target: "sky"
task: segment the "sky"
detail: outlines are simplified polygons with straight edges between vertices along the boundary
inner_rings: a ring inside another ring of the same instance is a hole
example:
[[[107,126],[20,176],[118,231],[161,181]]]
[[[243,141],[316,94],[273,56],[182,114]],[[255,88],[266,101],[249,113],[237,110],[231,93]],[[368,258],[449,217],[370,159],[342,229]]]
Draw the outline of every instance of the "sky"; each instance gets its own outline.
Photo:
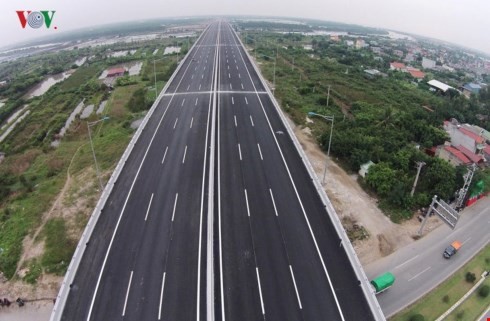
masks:
[[[0,47],[43,36],[81,28],[118,22],[141,20],[156,18],[203,15],[251,15],[308,18],[355,24],[388,29],[416,34],[446,41],[482,51],[490,54],[490,0],[0,0]],[[16,10],[38,11],[43,10],[56,11],[49,29],[44,26],[37,29],[26,26],[23,30]]]

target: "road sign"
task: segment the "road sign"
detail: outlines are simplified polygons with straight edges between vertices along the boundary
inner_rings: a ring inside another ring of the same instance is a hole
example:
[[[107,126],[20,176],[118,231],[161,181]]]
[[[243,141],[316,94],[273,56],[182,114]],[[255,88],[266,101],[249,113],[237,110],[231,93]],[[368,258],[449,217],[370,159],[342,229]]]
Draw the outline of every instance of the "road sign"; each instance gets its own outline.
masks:
[[[443,221],[447,224],[453,229],[455,228],[456,224],[460,217],[459,213],[455,210],[448,204],[442,200],[440,200],[435,202],[439,205],[438,207],[433,209]]]

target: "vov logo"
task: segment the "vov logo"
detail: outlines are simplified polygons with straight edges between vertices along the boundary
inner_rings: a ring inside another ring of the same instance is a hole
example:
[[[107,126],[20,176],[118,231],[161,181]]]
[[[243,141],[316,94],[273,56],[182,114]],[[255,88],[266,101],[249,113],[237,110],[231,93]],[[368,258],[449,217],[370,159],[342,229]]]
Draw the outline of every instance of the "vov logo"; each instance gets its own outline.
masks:
[[[16,11],[22,28],[25,28],[27,24],[28,26],[35,29],[41,28],[44,25],[49,29],[51,25],[54,15],[56,11]],[[56,25],[53,29],[57,29]]]

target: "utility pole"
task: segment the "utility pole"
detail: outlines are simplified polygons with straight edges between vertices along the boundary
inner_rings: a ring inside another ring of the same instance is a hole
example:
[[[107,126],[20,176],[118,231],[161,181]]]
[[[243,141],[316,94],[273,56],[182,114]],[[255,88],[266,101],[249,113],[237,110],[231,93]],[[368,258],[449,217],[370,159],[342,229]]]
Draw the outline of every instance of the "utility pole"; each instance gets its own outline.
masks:
[[[413,197],[415,191],[419,176],[421,170],[424,165],[427,163],[420,161],[418,162],[417,163],[417,172],[416,176],[411,192],[411,197]]]
[[[155,62],[155,58],[153,61],[154,76],[154,80],[155,94],[155,98],[156,96],[155,100],[157,99],[158,95],[157,87],[156,82],[156,73]]]
[[[423,220],[420,228],[418,232],[418,235],[421,236],[427,220],[430,215],[434,209],[434,206],[437,201],[437,195],[434,195],[432,202]]]
[[[329,101],[330,91],[330,85],[328,86],[327,99],[327,106],[326,106],[328,110],[329,105]]]

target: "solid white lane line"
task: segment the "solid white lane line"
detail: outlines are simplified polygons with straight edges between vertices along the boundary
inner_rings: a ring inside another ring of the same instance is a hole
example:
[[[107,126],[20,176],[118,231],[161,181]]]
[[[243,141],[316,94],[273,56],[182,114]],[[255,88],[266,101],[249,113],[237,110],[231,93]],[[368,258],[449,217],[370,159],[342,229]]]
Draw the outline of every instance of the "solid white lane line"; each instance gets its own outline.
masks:
[[[237,127],[237,120],[235,115],[234,114],[234,119],[235,127]]]
[[[200,83],[198,91],[199,90],[201,90],[201,86],[202,86]]]
[[[182,162],[182,164],[184,164],[186,156],[187,149],[187,145],[186,144],[183,157]]]
[[[242,156],[240,144],[238,144],[239,157],[241,161],[242,160]]]
[[[193,124],[193,116],[191,119],[190,127],[188,128],[192,128]]]
[[[147,221],[148,216],[150,209],[153,197],[154,197],[154,193],[152,193],[151,196],[148,206],[147,211],[145,217],[145,221]]]
[[[208,132],[211,131],[210,145],[205,144],[205,153],[210,149],[208,189],[207,231],[206,282],[206,316],[207,320],[215,320],[215,314],[214,265],[214,248],[213,244],[214,214],[214,181],[215,159],[216,111],[219,110],[219,96],[217,96],[217,92],[219,81],[220,62],[219,47],[221,21],[218,24],[218,36],[216,41],[214,62],[213,65],[214,72],[212,80],[213,86],[212,99],[210,95],[210,106],[212,100],[212,117],[211,128],[208,127]],[[202,224],[201,222],[199,234],[198,276],[197,285],[197,298],[196,321],[201,320],[200,309],[200,296],[201,298],[200,286],[201,246]],[[205,175],[203,175],[203,188],[202,192],[204,195],[204,179]],[[205,157],[204,162],[204,168],[205,170],[206,159]],[[208,124],[210,119],[208,111]],[[200,221],[202,222],[202,211]]]
[[[127,306],[127,302],[130,290],[133,275],[133,271],[131,271],[131,272],[128,284],[125,300],[123,309],[122,314],[123,318],[125,315],[126,308]]]
[[[161,290],[160,298],[159,311],[158,316],[158,320],[161,320],[162,305],[163,299],[164,286],[165,284],[166,272],[164,272],[163,275]]]
[[[245,101],[248,106],[248,101],[247,97],[245,97]]]
[[[289,266],[291,274],[291,275],[293,282],[297,297],[300,309],[302,309],[301,299],[300,298],[296,283],[294,275],[292,268],[292,267],[290,264]]]
[[[263,160],[263,157],[259,143],[257,143],[258,149],[260,156],[261,160]]]
[[[250,114],[250,119],[252,127],[254,127],[254,124],[252,116]]]
[[[419,255],[417,255],[415,256],[401,264],[393,268],[395,269],[399,268],[413,260],[417,258]]]
[[[86,320],[88,321],[90,320],[94,305],[96,299],[102,276],[103,275],[108,258],[110,252],[123,215],[128,202],[135,184],[147,155],[157,133],[172,101],[175,95],[171,95],[171,98],[162,116],[161,117],[156,129],[153,134],[144,154],[134,178],[127,195],[122,208],[114,230],[102,264],[97,281]],[[183,79],[183,76],[178,83],[177,87],[178,89]],[[188,66],[184,72],[184,75],[187,71]]]
[[[185,97],[182,101],[181,106],[183,106],[185,101]]]
[[[277,215],[278,217],[278,212],[276,206],[273,194],[271,188],[269,188],[270,193],[272,202],[273,204],[274,209],[276,217]]]
[[[176,193],[176,195],[174,203],[172,217],[171,221],[173,222],[174,220],[176,208],[177,203],[178,199],[178,193]]]
[[[198,103],[198,98],[196,98],[195,105],[196,107]]]
[[[234,104],[234,97],[232,95],[232,104]]]
[[[345,319],[336,294],[330,277],[328,272],[322,255],[317,241],[314,234],[305,209],[297,188],[290,171],[281,148],[275,135],[271,124],[266,112],[263,104],[259,94],[256,93],[258,99],[272,135],[282,159],[291,182],[302,211],[304,217],[306,222],[311,236],[312,236],[315,247],[318,254],[324,271],[333,294],[336,305],[340,315],[342,321],[345,321]],[[252,83],[253,88],[257,93],[257,89],[253,81],[252,77],[248,68],[246,64],[245,65],[245,69]],[[243,63],[246,63],[240,50],[239,53]],[[234,36],[234,40],[238,47],[238,45]],[[239,46],[242,46],[241,42]]]
[[[260,279],[258,267],[256,267],[257,280],[259,289],[260,300],[261,302],[262,314],[265,315],[265,311],[264,306],[262,293]]]
[[[425,272],[431,269],[430,265],[429,267],[428,267],[411,278],[407,280],[409,282],[416,278]]]
[[[174,129],[175,129],[178,121],[178,118],[176,118],[173,128]]]
[[[244,89],[243,83],[241,83],[241,88]]]
[[[248,217],[250,217],[250,210],[249,206],[248,197],[247,191],[245,188],[244,191],[245,196],[247,211]]]
[[[168,145],[165,150],[164,155],[161,162],[163,165],[168,149]]]

